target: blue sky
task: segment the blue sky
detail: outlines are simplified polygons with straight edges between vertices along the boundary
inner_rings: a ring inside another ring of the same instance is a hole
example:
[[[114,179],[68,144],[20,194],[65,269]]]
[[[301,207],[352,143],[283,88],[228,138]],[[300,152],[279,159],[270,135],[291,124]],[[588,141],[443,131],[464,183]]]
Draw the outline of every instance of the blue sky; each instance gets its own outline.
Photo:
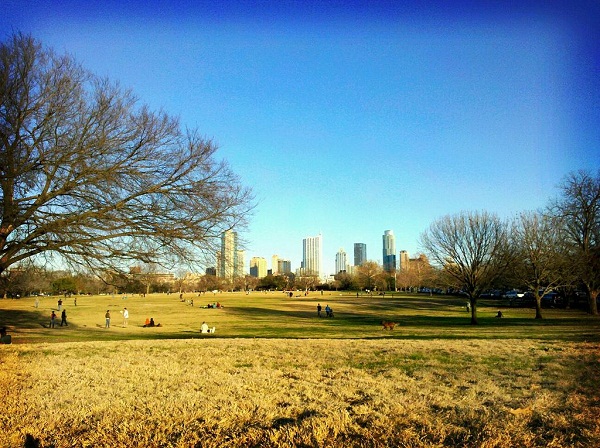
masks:
[[[594,1],[556,2],[498,2],[492,7],[476,2],[390,1],[266,2],[107,1],[103,2],[4,0],[0,26],[5,38],[14,30],[29,33],[60,53],[69,52],[89,70],[132,89],[143,102],[180,117],[184,127],[195,128],[220,146],[218,153],[256,194],[258,204],[245,235],[247,260],[256,255],[270,259],[273,254],[291,259],[293,270],[301,264],[303,238],[322,233],[325,271],[332,274],[336,252],[343,247],[352,261],[353,243],[366,242],[368,258],[381,262],[383,230],[393,229],[398,250],[419,253],[418,238],[436,218],[466,210],[486,210],[504,217],[543,206],[557,193],[556,186],[570,170],[600,169],[600,4]]]

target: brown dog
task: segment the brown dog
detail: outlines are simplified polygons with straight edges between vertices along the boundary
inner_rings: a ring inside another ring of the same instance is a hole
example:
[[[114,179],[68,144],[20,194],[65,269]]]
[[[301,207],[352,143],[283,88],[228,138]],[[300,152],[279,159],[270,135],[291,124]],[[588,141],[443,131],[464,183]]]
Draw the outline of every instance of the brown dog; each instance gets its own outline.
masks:
[[[388,329],[392,331],[397,323],[396,322],[386,321],[382,321],[383,328],[381,329],[385,330]]]

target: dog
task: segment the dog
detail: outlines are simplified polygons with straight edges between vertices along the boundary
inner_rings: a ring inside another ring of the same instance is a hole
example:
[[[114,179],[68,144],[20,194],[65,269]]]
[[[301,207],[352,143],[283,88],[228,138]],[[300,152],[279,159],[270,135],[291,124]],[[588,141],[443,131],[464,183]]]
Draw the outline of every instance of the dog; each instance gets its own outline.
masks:
[[[395,326],[396,325],[398,324],[396,322],[386,321],[382,321],[383,328],[381,329],[386,330],[386,329],[393,330]]]

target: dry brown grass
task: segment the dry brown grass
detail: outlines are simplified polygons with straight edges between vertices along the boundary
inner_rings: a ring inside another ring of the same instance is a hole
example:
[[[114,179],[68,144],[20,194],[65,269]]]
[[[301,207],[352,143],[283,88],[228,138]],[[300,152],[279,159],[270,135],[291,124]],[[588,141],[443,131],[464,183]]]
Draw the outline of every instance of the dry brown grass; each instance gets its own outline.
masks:
[[[0,346],[0,392],[4,399],[0,423],[0,448],[21,447],[29,437],[29,446],[54,447],[223,447],[246,446],[287,447],[429,447],[433,446],[480,447],[579,447],[600,446],[600,402],[596,380],[600,377],[600,358],[596,344],[506,340],[376,340],[191,339],[179,340],[93,342]]]

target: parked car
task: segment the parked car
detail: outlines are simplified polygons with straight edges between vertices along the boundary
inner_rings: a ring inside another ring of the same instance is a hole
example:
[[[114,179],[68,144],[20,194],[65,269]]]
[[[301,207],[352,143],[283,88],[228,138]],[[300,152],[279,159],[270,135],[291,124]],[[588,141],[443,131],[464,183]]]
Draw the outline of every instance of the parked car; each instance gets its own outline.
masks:
[[[504,295],[504,297],[508,299],[512,299],[523,298],[525,295],[526,294],[518,290],[510,290],[512,291],[507,291]]]

